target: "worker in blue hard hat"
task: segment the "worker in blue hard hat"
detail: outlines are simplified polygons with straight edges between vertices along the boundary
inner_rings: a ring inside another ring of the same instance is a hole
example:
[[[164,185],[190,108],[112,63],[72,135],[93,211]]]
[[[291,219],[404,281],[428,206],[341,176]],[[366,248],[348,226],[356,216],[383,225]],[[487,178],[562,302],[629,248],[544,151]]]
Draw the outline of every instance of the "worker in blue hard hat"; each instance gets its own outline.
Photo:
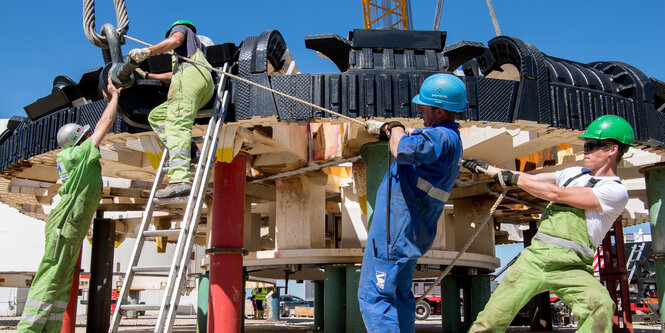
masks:
[[[17,328],[17,332],[60,332],[62,328],[63,316],[67,306],[72,285],[74,267],[78,259],[82,242],[88,231],[92,218],[98,207],[102,194],[102,183],[99,146],[115,121],[121,88],[115,88],[109,79],[107,89],[110,96],[105,94],[107,105],[95,127],[94,132],[90,133],[90,126],[71,123],[62,126],[57,133],[57,140],[63,150],[56,154],[57,168],[62,185],[58,192],[61,198],[56,207],[49,213],[45,227],[45,252],[29,290],[22,317]]]
[[[415,328],[415,300],[412,291],[412,280],[417,260],[430,249],[436,235],[437,223],[456,180],[459,171],[462,154],[462,144],[456,120],[457,113],[465,111],[468,106],[466,88],[462,80],[452,74],[434,74],[424,81],[418,94],[412,99],[422,116],[425,127],[420,129],[411,129],[396,121],[385,123],[372,120],[367,121],[368,132],[389,138],[389,149],[395,159],[378,190],[363,259],[358,293],[359,303],[363,319],[368,332],[413,332]]]
[[[149,115],[149,123],[159,138],[169,150],[169,185],[155,194],[157,198],[179,197],[188,195],[191,190],[190,177],[190,163],[196,148],[191,141],[194,118],[199,109],[206,105],[213,95],[214,85],[210,71],[206,68],[183,60],[176,56],[172,57],[172,72],[156,74],[139,71],[143,78],[171,82],[166,101],[152,110]],[[140,63],[151,56],[170,51],[209,66],[208,62],[202,50],[202,45],[196,34],[196,29],[193,23],[187,20],[180,20],[173,23],[166,33],[166,39],[155,45],[149,47],[131,50],[128,55],[135,61]]]
[[[615,115],[605,115],[595,120],[589,125],[585,134],[579,137],[584,140],[584,167],[571,167],[556,172],[533,175],[492,167],[478,159],[466,159],[462,165],[473,172],[488,170],[502,187],[516,186],[536,197],[550,202],[541,215],[539,228],[531,243],[507,271],[504,278],[470,328],[470,332],[503,332],[520,309],[535,295],[548,291],[554,293],[570,307],[578,320],[577,332],[612,332],[614,309],[614,303],[607,289],[594,277],[592,265],[594,255],[606,234],[623,211],[629,198],[627,189],[617,175],[617,167],[623,155],[634,143],[634,132],[631,125],[624,119]]]

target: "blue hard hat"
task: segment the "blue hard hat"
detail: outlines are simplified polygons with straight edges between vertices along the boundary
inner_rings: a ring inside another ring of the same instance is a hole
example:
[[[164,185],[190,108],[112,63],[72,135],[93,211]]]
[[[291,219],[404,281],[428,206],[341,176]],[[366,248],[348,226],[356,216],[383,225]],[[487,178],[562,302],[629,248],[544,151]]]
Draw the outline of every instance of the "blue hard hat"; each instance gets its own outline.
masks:
[[[413,98],[412,102],[416,104],[427,105],[455,112],[462,112],[466,110],[468,106],[466,87],[463,81],[455,75],[439,73],[432,75],[425,79],[421,86],[420,93]]]

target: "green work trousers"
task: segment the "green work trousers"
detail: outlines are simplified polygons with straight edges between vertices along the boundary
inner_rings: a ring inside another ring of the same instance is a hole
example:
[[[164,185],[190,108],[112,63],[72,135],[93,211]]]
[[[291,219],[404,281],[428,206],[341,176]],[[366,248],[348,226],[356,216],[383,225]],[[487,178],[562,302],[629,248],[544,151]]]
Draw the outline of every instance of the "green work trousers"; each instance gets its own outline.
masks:
[[[98,207],[99,195],[94,203],[86,202],[86,198],[77,198],[73,196],[67,196],[62,198],[58,206],[64,205],[70,209],[63,209],[51,213],[46,223],[45,232],[45,252],[29,291],[21,322],[17,328],[17,332],[60,332],[62,328],[63,315],[66,309],[73,278],[73,271],[78,258],[82,242],[88,231],[93,215]]]
[[[167,97],[167,101],[154,108],[149,115],[149,123],[159,138],[169,150],[169,183],[190,182],[190,152],[192,133],[192,127],[197,111],[208,103],[214,93],[214,86],[210,72],[205,68],[187,63],[178,63],[174,61],[174,71]],[[197,61],[209,64],[200,49],[192,58]]]
[[[550,245],[534,240],[532,244],[523,251],[515,264],[508,269],[505,276],[493,294],[482,312],[478,316],[468,332],[504,332],[520,309],[534,296],[545,291],[551,291],[563,300],[567,304],[578,319],[578,332],[612,332],[612,318],[614,311],[614,304],[604,286],[592,275],[593,271],[589,265],[581,260],[577,254],[570,250]]]

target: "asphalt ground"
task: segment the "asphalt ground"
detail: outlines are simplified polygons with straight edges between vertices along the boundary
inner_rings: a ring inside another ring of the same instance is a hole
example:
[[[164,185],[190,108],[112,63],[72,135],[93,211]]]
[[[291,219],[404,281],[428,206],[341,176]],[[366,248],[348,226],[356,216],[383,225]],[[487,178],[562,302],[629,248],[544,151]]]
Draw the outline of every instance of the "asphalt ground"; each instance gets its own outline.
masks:
[[[315,332],[312,318],[282,318],[277,322],[255,319],[245,319],[245,332],[250,333],[296,332]],[[154,327],[156,320],[156,316],[143,316],[137,319],[123,319],[120,327],[119,332],[153,332]],[[434,315],[423,321],[416,321],[416,332],[420,333],[441,332],[441,316]],[[176,320],[176,324],[173,332],[196,332],[196,316],[179,316]],[[18,317],[0,317],[0,331],[5,332],[16,332],[15,328],[21,318]],[[660,331],[660,324],[634,324],[634,333],[654,333]],[[86,332],[86,316],[79,316],[77,319],[77,324],[76,333]],[[558,326],[554,328],[554,332],[575,332],[577,326],[574,325],[565,327]],[[506,332],[535,332],[530,330],[529,327],[511,327]]]

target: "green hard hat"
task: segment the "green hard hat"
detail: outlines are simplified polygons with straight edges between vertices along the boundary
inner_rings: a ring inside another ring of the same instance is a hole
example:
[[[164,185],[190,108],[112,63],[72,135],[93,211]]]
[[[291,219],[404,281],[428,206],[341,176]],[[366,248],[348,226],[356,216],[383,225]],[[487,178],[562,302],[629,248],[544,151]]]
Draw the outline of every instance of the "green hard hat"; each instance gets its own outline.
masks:
[[[179,21],[175,21],[167,31],[165,35],[165,38],[168,38],[171,30],[172,30],[172,28],[178,25],[188,25],[190,29],[192,29],[194,33],[196,33],[196,29],[194,25],[191,21],[187,20],[177,20]]]
[[[581,139],[598,139],[596,140],[613,139],[619,141],[620,143],[632,146],[634,145],[634,132],[632,127],[624,118],[614,115],[606,115],[598,118],[591,123],[588,127],[585,134],[578,137]]]

